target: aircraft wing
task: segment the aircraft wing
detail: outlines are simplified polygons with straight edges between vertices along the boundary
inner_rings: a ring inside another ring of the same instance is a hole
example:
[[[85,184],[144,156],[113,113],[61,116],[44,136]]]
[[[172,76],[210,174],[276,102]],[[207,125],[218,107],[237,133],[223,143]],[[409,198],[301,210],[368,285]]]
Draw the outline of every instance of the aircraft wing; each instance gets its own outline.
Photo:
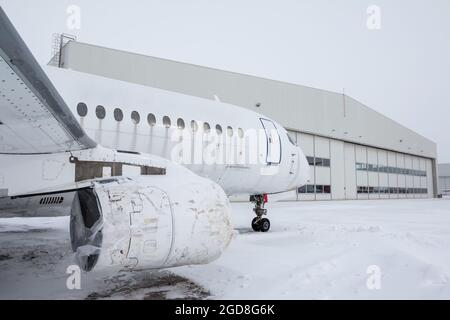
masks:
[[[0,6],[0,154],[39,154],[81,150],[95,147],[96,143],[87,136],[65,103],[20,36]]]

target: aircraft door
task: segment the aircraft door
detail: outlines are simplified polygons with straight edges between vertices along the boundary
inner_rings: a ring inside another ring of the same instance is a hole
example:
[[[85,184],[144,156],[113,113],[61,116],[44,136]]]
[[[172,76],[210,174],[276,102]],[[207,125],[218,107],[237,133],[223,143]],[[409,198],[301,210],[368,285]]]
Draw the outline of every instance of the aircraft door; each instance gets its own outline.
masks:
[[[281,163],[281,157],[282,153],[281,146],[281,140],[277,129],[274,123],[270,120],[261,118],[261,121],[264,128],[267,140],[267,161],[266,159],[268,165],[277,165]]]

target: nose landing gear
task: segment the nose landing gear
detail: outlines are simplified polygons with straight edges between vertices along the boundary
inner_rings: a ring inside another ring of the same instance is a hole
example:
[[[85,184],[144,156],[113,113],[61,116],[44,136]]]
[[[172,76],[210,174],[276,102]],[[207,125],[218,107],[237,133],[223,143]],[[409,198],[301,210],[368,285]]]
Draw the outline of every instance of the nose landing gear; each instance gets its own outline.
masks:
[[[250,201],[255,203],[255,208],[252,210],[255,212],[256,216],[252,221],[252,229],[256,232],[268,232],[270,228],[270,220],[262,217],[267,214],[267,209],[264,208],[265,202],[266,204],[268,200],[267,195],[255,195],[257,196],[252,196],[250,197]]]

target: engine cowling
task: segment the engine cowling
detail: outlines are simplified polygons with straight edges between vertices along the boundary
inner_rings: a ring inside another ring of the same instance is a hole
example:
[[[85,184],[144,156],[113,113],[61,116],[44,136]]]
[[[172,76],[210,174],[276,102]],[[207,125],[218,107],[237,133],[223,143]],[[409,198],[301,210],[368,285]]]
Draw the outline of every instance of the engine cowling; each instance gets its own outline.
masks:
[[[135,178],[117,178],[94,182],[91,188],[79,190],[75,196],[71,211],[70,231],[72,247],[76,255],[77,264],[86,271],[103,267],[136,268],[164,268],[195,264],[205,264],[217,259],[228,245],[232,237],[232,228],[229,201],[222,189],[216,184],[208,180],[196,176],[189,179],[173,176],[143,176]]]

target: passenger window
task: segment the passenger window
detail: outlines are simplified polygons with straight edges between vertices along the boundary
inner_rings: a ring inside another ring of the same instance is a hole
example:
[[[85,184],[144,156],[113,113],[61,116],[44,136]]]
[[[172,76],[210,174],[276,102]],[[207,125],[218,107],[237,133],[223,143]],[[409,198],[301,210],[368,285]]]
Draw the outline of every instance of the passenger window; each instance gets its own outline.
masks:
[[[117,122],[121,122],[123,119],[123,113],[121,109],[117,108],[114,111],[114,118]]]
[[[97,118],[101,120],[105,118],[106,116],[106,111],[104,107],[100,105],[98,106],[97,106],[96,110],[96,114]]]
[[[171,121],[169,117],[168,116],[164,116],[163,119],[163,124],[166,128],[170,128],[171,126]]]
[[[209,133],[211,129],[209,123],[205,122],[204,125],[204,131],[205,133]]]
[[[243,138],[244,136],[244,130],[241,128],[238,129],[238,134],[239,138]]]
[[[138,112],[137,111],[133,111],[131,115],[131,118],[134,124],[136,125],[140,123],[140,116]]]
[[[223,131],[222,132],[222,127],[220,125],[216,125],[216,133],[219,135],[221,135]]]
[[[191,128],[193,132],[197,132],[198,130],[198,125],[197,121],[193,120],[191,122]]]
[[[87,115],[88,111],[87,105],[84,103],[78,103],[77,108],[77,112],[80,117],[85,117]]]
[[[185,129],[185,123],[183,119],[179,118],[177,121],[177,125],[178,129],[183,130]]]
[[[153,127],[154,126],[156,125],[156,118],[154,114],[150,113],[147,118],[148,122],[149,125]]]
[[[228,126],[227,129],[227,135],[230,137],[234,136],[233,135],[233,128],[230,126]]]

